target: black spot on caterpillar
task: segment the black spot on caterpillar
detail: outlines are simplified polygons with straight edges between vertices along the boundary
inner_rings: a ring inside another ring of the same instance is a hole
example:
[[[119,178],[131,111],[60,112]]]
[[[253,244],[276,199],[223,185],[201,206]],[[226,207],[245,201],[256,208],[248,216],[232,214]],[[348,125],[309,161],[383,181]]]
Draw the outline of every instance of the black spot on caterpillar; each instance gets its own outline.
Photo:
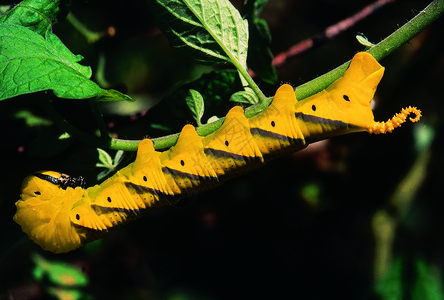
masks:
[[[47,171],[32,174],[25,179],[22,185],[21,199],[16,203],[17,209],[14,219],[31,239],[45,249],[56,253],[67,252],[105,235],[109,230],[126,223],[157,207],[176,203],[182,196],[210,189],[228,179],[262,166],[267,161],[304,148],[311,142],[330,137],[354,132],[387,133],[404,122],[410,113],[416,114],[410,121],[417,122],[421,115],[419,110],[411,107],[404,109],[392,119],[386,122],[375,122],[370,106],[370,102],[385,70],[371,55],[363,52],[356,54],[344,75],[325,90],[301,101],[297,101],[292,86],[285,84],[278,89],[269,107],[261,113],[249,119],[245,117],[243,109],[237,105],[229,111],[222,126],[215,132],[204,137],[198,136],[193,126],[187,125],[183,128],[176,145],[165,152],[156,152],[150,139],[145,139],[140,142],[135,162],[124,168],[101,184],[85,189],[84,178],[74,178],[57,172]]]

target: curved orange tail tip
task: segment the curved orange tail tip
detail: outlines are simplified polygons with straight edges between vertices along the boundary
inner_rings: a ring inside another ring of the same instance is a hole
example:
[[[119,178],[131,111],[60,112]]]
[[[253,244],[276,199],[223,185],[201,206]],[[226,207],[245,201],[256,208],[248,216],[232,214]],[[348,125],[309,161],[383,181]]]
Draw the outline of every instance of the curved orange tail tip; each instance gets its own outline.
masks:
[[[396,128],[401,126],[401,124],[405,122],[407,117],[411,114],[415,114],[414,118],[411,117],[409,118],[411,122],[415,122],[419,121],[422,115],[420,110],[415,107],[410,107],[402,109],[400,113],[398,113],[391,119],[386,122],[377,122],[367,127],[367,132],[375,134],[384,134],[388,132],[390,133]]]

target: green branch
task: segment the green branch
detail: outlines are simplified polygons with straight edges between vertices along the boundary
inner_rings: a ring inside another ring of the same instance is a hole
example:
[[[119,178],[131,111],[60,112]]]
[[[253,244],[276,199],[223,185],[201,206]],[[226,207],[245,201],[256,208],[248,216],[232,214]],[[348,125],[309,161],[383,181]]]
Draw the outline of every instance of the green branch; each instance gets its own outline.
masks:
[[[434,0],[423,10],[407,23],[385,39],[379,43],[367,51],[376,58],[375,59],[379,60],[383,58],[391,53],[402,45],[406,43],[437,19],[444,13],[444,1],[440,0]]]

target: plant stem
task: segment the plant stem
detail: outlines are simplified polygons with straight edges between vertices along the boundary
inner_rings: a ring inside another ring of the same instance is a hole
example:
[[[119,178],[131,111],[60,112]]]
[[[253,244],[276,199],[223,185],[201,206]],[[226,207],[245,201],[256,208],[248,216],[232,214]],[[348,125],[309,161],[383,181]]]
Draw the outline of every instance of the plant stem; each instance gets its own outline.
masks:
[[[444,1],[440,0],[434,0],[423,10],[407,23],[385,39],[367,51],[369,53],[374,56],[376,60],[380,60],[391,53],[402,45],[406,43],[428,26],[434,21],[441,16],[444,12]]]
[[[246,69],[241,66],[238,66],[236,63],[235,65],[239,72],[247,82],[249,85],[249,86],[254,92],[258,98],[260,103],[266,100],[267,98],[260,89],[255,82]]]

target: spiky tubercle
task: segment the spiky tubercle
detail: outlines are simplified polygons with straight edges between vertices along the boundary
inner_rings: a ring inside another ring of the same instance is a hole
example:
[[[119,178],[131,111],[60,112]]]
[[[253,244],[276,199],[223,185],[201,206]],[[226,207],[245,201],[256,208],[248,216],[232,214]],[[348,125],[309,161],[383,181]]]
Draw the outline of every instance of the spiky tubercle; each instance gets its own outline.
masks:
[[[415,114],[414,118],[411,117],[409,118],[411,122],[415,122],[419,121],[422,115],[420,110],[415,107],[409,107],[402,109],[400,113],[398,113],[391,119],[386,122],[377,122],[367,127],[367,131],[372,134],[384,134],[388,132],[390,133],[396,128],[401,126],[401,124],[405,122],[407,118],[410,114]]]

